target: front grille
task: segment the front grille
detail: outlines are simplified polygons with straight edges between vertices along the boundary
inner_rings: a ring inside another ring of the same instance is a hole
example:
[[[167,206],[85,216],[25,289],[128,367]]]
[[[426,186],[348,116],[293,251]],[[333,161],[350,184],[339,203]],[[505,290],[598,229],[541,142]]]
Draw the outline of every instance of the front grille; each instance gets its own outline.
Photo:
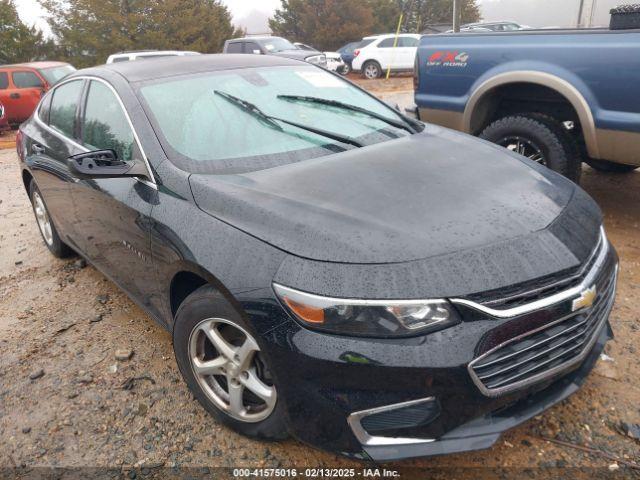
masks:
[[[507,309],[517,307],[552,295],[580,284],[586,273],[592,269],[602,249],[607,248],[605,236],[601,235],[598,243],[586,261],[577,267],[569,271],[559,272],[553,275],[541,278],[536,281],[517,286],[509,290],[502,289],[498,298],[490,292],[483,294],[490,300],[480,301],[482,305],[493,308]],[[470,297],[471,301],[475,299]]]
[[[575,313],[508,341],[490,350],[470,363],[469,370],[473,380],[485,394],[492,396],[508,392],[539,380],[545,379],[579,362],[589,352],[608,316],[614,300],[617,266],[609,261],[602,269],[596,279],[598,292],[593,306],[586,311]]]

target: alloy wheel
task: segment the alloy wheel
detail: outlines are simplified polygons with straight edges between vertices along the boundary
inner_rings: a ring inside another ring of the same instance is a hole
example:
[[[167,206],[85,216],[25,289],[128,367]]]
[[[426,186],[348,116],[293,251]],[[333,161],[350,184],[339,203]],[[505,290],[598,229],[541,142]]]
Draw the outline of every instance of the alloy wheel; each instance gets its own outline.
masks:
[[[369,79],[375,79],[379,77],[379,69],[376,64],[371,63],[366,65],[365,70],[364,68],[365,77]]]
[[[37,222],[43,237],[47,245],[50,246],[53,244],[53,235],[51,221],[48,212],[38,191],[33,191],[33,200],[34,210]]]
[[[199,385],[207,396],[218,408],[237,420],[250,423],[258,422],[267,418],[275,408],[277,395],[269,370],[262,357],[259,346],[250,333],[238,325],[228,320],[219,318],[209,318],[197,324],[191,333],[189,341],[189,358],[194,375]]]
[[[529,139],[518,136],[509,136],[500,140],[497,144],[509,150],[526,157],[534,161],[543,165],[546,165],[546,160],[542,149]]]

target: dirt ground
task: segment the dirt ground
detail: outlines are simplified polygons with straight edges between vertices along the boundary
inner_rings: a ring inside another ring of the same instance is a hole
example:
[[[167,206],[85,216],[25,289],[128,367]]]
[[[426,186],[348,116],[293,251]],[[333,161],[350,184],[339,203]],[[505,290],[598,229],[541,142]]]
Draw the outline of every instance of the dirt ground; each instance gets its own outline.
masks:
[[[367,465],[314,449],[294,440],[277,443],[262,443],[243,438],[212,420],[196,402],[181,379],[173,356],[170,335],[158,326],[98,271],[78,260],[57,260],[48,253],[40,236],[21,179],[13,146],[0,152],[0,478],[32,474],[44,467],[110,467],[126,473],[129,477],[150,475],[164,468],[207,467],[201,471],[215,473],[215,467],[352,467],[360,469]],[[396,463],[385,467],[407,469],[408,475],[426,479],[415,467],[434,469],[432,478],[512,478],[548,478],[551,470],[558,478],[616,476],[627,479],[640,473],[627,465],[640,463],[640,441],[624,434],[627,426],[640,424],[640,307],[640,172],[624,175],[602,174],[584,166],[583,186],[604,209],[607,231],[620,256],[621,268],[617,301],[611,319],[616,338],[607,346],[606,354],[579,392],[540,416],[505,434],[494,447],[486,451]],[[115,360],[118,349],[133,350],[130,360]],[[439,477],[438,473],[454,471],[458,474]]]

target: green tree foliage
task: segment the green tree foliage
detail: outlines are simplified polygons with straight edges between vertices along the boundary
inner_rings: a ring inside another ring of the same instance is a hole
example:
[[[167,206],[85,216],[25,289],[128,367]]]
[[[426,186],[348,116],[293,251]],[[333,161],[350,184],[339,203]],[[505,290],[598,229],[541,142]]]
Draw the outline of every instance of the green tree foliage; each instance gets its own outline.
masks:
[[[233,27],[229,10],[218,0],[38,0],[49,13],[49,23],[58,43],[61,56],[79,68],[105,62],[110,54],[125,50],[164,49],[195,50],[204,53],[220,52],[225,40],[243,33]]]
[[[44,39],[42,33],[34,27],[30,27],[24,24],[20,19],[17,13],[13,0],[0,0],[0,64],[24,62],[46,58],[54,47],[52,42]]]
[[[333,50],[348,42],[359,39],[364,35],[371,33],[374,26],[373,12],[369,5],[363,0],[282,0],[281,8],[277,9],[273,18],[269,20],[269,25],[274,34],[285,37],[291,40],[306,43],[323,50]]]
[[[269,24],[274,34],[286,37],[291,40],[310,44],[321,50],[332,50],[348,42],[356,40],[371,34],[396,32],[400,15],[403,13],[402,32],[420,33],[428,24],[441,23],[452,23],[453,11],[453,0],[281,0],[281,6],[275,13]],[[480,21],[481,15],[477,0],[462,0],[462,23]]]

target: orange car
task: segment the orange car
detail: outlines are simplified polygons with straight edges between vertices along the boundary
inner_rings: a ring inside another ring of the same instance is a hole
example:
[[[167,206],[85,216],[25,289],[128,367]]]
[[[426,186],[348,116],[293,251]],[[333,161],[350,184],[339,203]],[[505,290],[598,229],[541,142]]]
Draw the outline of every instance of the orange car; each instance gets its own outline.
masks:
[[[60,62],[33,62],[28,63],[0,66],[0,102],[5,106],[5,115],[10,124],[18,124],[29,118],[36,107],[43,93],[76,69],[71,64]]]
[[[6,112],[4,107],[2,103],[0,103],[0,133],[10,128],[6,115]]]

